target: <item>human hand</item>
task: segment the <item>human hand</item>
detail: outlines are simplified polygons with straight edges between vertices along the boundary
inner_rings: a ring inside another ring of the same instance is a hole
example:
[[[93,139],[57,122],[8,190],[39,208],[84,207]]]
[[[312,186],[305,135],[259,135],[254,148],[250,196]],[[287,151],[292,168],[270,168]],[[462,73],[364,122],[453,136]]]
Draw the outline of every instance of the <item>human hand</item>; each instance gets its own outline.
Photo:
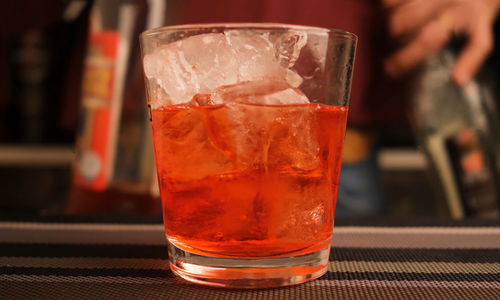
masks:
[[[390,11],[388,23],[390,37],[399,40],[404,39],[406,43],[389,56],[383,64],[388,75],[396,77],[414,68],[431,54],[441,49],[448,41],[453,34],[464,34],[467,38],[467,44],[457,59],[452,76],[454,81],[459,85],[467,83],[475,74],[493,47],[493,32],[492,27],[500,6],[500,0],[382,0],[383,6]]]

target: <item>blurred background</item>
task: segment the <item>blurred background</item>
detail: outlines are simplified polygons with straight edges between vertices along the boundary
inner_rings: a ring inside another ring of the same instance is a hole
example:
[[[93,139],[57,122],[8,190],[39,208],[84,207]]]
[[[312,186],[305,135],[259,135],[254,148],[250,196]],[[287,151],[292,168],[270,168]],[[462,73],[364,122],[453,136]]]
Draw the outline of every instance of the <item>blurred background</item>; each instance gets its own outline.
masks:
[[[161,213],[158,196],[137,36],[146,29],[172,24],[218,22],[278,22],[338,28],[352,32],[359,37],[346,148],[345,166],[349,167],[370,158],[377,187],[366,192],[378,193],[385,208],[348,216],[447,217],[498,217],[500,209],[500,127],[498,104],[499,49],[495,46],[474,78],[461,88],[452,81],[452,68],[467,39],[459,35],[452,35],[443,47],[436,49],[415,68],[397,76],[388,76],[383,61],[402,44],[390,36],[390,9],[375,1],[351,0],[278,1],[114,0],[101,1],[63,0],[15,0],[0,3],[0,126],[0,214],[46,216],[73,215],[133,215],[158,217]],[[355,172],[354,179],[342,178],[355,184],[365,180]],[[498,21],[491,25],[496,38],[499,32]],[[344,197],[364,197],[355,193]]]

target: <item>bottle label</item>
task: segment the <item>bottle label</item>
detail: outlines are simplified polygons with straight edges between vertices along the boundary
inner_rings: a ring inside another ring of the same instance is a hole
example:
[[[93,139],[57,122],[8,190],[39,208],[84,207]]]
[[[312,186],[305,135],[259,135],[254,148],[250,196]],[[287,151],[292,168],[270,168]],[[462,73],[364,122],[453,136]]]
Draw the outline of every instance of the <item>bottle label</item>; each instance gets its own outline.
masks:
[[[85,188],[98,191],[106,189],[109,183],[112,165],[111,150],[113,146],[111,142],[111,115],[116,62],[119,39],[119,34],[115,31],[90,32],[88,46],[88,52],[86,56],[82,86],[82,112],[76,146],[77,150],[77,158],[75,162],[74,183]]]

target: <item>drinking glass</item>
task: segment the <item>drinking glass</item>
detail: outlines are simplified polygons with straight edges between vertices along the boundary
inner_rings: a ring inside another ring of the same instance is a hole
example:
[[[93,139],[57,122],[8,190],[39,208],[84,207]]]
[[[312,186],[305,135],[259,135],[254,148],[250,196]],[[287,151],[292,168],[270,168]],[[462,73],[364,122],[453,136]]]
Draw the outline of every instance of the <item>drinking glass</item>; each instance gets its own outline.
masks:
[[[212,24],[171,26],[145,31],[140,38],[147,95],[168,248],[170,267],[175,274],[189,281],[214,286],[241,288],[274,287],[304,282],[322,276],[327,269],[333,224],[355,49],[357,39],[353,34],[338,30],[294,25],[253,23],[249,24]]]

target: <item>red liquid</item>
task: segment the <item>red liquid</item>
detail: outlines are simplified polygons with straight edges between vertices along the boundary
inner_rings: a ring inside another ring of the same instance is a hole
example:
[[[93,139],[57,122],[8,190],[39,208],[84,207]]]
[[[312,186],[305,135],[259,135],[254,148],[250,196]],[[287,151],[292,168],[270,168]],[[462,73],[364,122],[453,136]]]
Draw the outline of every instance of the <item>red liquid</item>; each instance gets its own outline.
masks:
[[[307,253],[324,248],[329,244],[332,231],[342,146],[345,133],[347,107],[332,107],[315,104],[280,106],[269,106],[242,104],[231,104],[220,106],[175,106],[152,110],[152,125],[166,232],[168,239],[179,247],[192,252],[217,256],[254,258]]]

